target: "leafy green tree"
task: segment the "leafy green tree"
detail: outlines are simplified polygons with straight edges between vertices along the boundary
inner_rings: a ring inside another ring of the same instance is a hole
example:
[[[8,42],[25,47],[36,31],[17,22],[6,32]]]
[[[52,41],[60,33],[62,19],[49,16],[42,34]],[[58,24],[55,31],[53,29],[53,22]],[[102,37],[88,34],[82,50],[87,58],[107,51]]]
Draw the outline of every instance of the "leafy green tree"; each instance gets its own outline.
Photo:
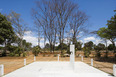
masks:
[[[62,48],[63,50],[67,50],[67,44],[63,43],[59,44],[56,49],[56,50],[60,50],[61,48],[61,46],[64,46]],[[61,44],[62,44],[63,45],[61,45]]]
[[[40,49],[40,47],[36,46],[34,47],[33,48],[32,52],[35,56],[39,56],[38,55],[41,50]]]
[[[48,49],[50,48],[50,47],[49,43],[46,43],[45,47],[43,48]]]
[[[8,45],[7,47],[11,54],[13,52],[17,49],[17,46]]]
[[[75,47],[77,50],[81,50],[82,48],[82,43],[81,42],[77,42],[75,45]]]
[[[102,27],[104,28],[100,28],[97,33],[99,37],[100,36],[102,38],[108,39],[108,40],[112,42],[114,50],[115,53],[115,40],[114,36],[112,36],[111,32],[108,28]]]
[[[110,30],[110,34],[111,34],[113,38],[116,38],[116,14],[112,17],[111,18],[111,19],[107,21],[107,25],[109,30]]]
[[[26,42],[26,50],[30,50],[32,45],[32,43]]]
[[[104,50],[105,49],[105,45],[101,43],[100,42],[97,46],[97,48],[94,48],[99,51],[101,50]]]
[[[27,50],[31,49],[32,44],[28,42],[25,41],[27,40],[23,40],[22,42],[23,48],[26,52]]]
[[[89,48],[87,47],[83,47],[84,55],[85,57],[89,57],[89,56],[91,53]]]
[[[22,46],[25,51],[26,49],[26,40],[22,40]]]
[[[113,44],[111,44],[108,46],[108,50],[112,51],[114,47]]]
[[[107,21],[107,28],[104,27],[99,29],[97,33],[99,37],[100,36],[102,38],[104,38],[111,41],[113,45],[114,50],[113,48],[114,52],[116,52],[115,46],[116,36],[116,13],[111,19]]]
[[[95,44],[94,48],[97,54],[96,56],[99,57],[101,57],[100,51],[105,49],[105,45],[101,43],[100,43],[96,46]]]
[[[112,42],[113,46],[114,49],[113,49],[116,54],[115,44],[116,38],[116,13],[111,19],[107,21],[108,31],[109,29],[108,34],[109,34],[111,39],[109,40]]]
[[[21,56],[23,49],[21,47],[17,47],[14,52],[16,56],[16,54],[19,56]]]
[[[14,34],[13,27],[12,27],[10,22],[8,21],[7,20],[5,16],[3,16],[0,12],[0,43],[1,45],[5,45],[4,51],[4,55],[5,57],[6,49],[7,49],[6,46],[11,44],[13,42]]]
[[[90,57],[88,56],[92,53],[90,52],[93,48],[93,43],[94,42],[90,41],[86,43],[85,42],[83,49],[85,57]]]
[[[84,47],[89,49],[90,50],[94,49],[93,48],[93,43],[94,42],[90,41],[86,43],[85,42]]]

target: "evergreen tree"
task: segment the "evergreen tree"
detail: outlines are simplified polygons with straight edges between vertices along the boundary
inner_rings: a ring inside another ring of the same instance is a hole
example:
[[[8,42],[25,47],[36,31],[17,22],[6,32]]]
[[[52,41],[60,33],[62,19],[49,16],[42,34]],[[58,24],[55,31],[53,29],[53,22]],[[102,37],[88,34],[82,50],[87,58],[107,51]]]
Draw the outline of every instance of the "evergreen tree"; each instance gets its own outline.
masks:
[[[4,57],[7,49],[7,45],[9,45],[13,42],[14,36],[14,34],[13,27],[12,27],[10,22],[8,21],[7,20],[5,16],[3,16],[0,12],[0,44],[3,45],[4,45]]]

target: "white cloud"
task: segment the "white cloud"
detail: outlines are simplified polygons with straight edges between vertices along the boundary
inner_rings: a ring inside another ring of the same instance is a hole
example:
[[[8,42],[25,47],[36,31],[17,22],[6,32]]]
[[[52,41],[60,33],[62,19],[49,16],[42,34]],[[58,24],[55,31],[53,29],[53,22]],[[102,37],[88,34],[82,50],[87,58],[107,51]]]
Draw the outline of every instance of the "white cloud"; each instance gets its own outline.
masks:
[[[88,37],[83,39],[85,40],[83,41],[90,41],[95,40],[95,37]]]
[[[107,41],[107,46],[110,46],[108,45],[113,43],[112,42],[108,40]],[[116,41],[115,44],[116,46]],[[105,42],[104,43],[105,45]]]
[[[93,40],[94,44],[98,45],[98,44],[103,42],[101,41],[103,40],[99,39],[96,38],[94,42]]]
[[[27,31],[26,30],[25,35],[31,35],[32,33],[32,31]]]
[[[55,46],[57,46],[61,43],[56,43]]]
[[[105,43],[102,39],[93,37],[88,37],[83,39],[84,43],[85,43],[89,41],[93,41],[94,44],[98,45],[99,43],[103,43],[105,46]],[[107,46],[109,46],[109,44],[113,44],[108,40],[107,41]],[[116,42],[115,41],[115,43],[116,43]]]
[[[38,38],[36,34],[35,34],[31,31],[26,31],[24,36],[23,39],[24,39],[28,42],[32,43],[32,46],[34,46],[38,45]],[[44,38],[41,38],[40,41],[40,47],[42,47],[43,49],[44,45]],[[46,42],[47,43],[48,43],[47,39]]]
[[[25,34],[23,38],[24,39],[28,42],[32,43],[32,46],[36,46],[38,44],[38,40],[37,37],[36,37],[31,33],[33,32],[27,31],[29,32],[25,32]]]
[[[64,38],[64,42],[66,45],[68,41],[69,42],[70,41],[66,38]]]
[[[110,44],[112,44],[111,41],[108,40],[107,42],[108,46]]]
[[[83,39],[84,43],[88,42],[89,41],[93,41],[93,43],[97,45],[99,43],[103,42],[101,39],[97,38],[96,38],[92,36],[93,37],[87,37]]]

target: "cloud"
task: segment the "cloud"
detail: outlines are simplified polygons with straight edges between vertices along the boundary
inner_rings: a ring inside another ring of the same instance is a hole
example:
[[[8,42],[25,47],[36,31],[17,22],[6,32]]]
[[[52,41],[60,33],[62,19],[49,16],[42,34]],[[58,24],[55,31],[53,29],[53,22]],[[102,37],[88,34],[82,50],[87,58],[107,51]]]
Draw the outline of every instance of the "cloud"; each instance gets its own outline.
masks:
[[[103,42],[103,40],[99,39],[96,38],[94,42],[93,40],[94,44],[98,45],[98,44]]]
[[[25,35],[31,35],[32,33],[32,31],[27,31],[26,30]]]
[[[26,31],[24,36],[23,39],[24,39],[28,42],[32,43],[32,46],[34,46],[38,45],[38,37],[34,32],[30,31]],[[40,47],[42,47],[43,49],[44,45],[44,38],[41,37],[40,42]],[[46,40],[46,43],[48,43],[48,40]]]
[[[90,41],[95,40],[95,37],[88,37],[83,39],[85,40],[83,41]]]
[[[103,40],[99,38],[91,37],[87,37],[83,39],[84,43],[85,43],[89,41],[93,41],[94,44],[98,45],[100,43],[104,43],[102,44],[106,45],[104,41],[105,40]],[[108,40],[107,41],[107,46],[109,46],[109,44],[113,44]],[[115,43],[116,45],[116,42]]]
[[[93,37],[88,37],[84,38],[84,43],[91,41],[93,41],[93,43],[97,45],[97,44],[102,43],[104,43],[102,39],[98,38],[96,38],[92,36]]]
[[[83,39],[84,43],[91,41],[93,41],[93,43],[97,45],[98,44],[103,42],[101,39],[97,38],[96,38],[92,36],[93,37],[87,37]]]
[[[28,42],[32,43],[32,46],[34,46],[38,45],[38,41],[37,37],[35,37],[33,33],[30,31],[26,31],[24,36],[23,39],[24,39]]]
[[[56,43],[55,46],[57,46],[61,43]]]

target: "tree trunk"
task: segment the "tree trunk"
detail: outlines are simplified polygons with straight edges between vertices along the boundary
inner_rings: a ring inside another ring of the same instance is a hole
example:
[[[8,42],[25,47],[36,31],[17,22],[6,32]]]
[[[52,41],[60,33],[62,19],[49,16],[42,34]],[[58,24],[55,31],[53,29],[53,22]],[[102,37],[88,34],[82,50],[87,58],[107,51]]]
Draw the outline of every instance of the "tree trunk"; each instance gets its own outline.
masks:
[[[116,42],[112,41],[113,46],[114,48],[113,47],[114,53],[116,53],[115,47],[115,43]]]
[[[106,58],[108,58],[108,51],[107,44],[107,40],[105,40],[106,46],[105,50],[106,48]]]
[[[6,44],[7,46],[7,42],[6,40],[4,44],[5,44],[4,50],[2,54],[2,56],[6,56],[6,51],[7,49]]]

